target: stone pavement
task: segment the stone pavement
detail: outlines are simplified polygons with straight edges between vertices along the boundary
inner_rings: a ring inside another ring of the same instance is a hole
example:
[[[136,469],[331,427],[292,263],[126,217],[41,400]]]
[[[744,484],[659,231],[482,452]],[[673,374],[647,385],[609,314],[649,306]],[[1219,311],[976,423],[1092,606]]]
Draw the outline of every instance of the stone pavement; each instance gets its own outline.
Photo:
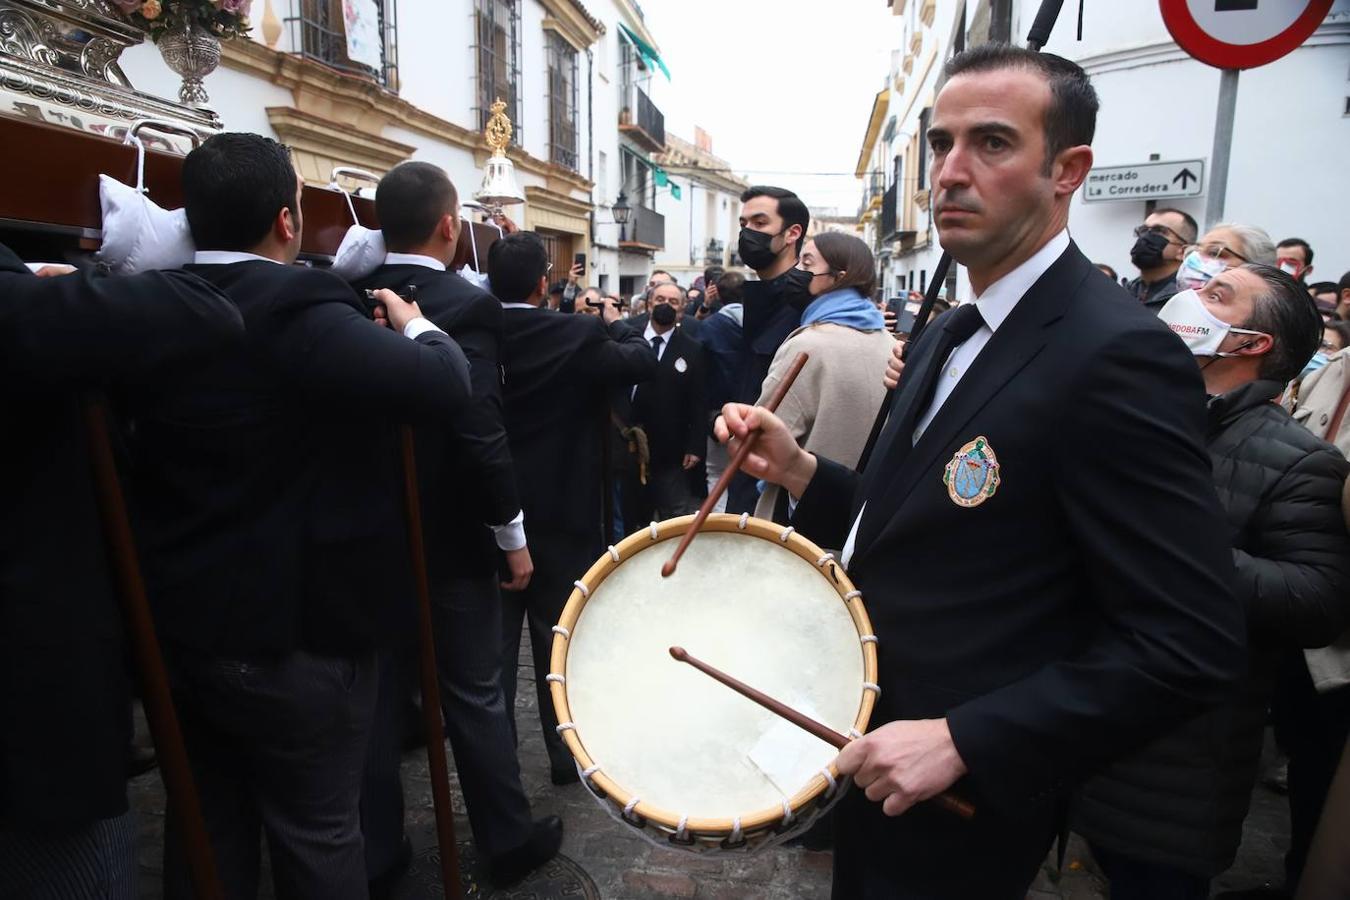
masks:
[[[753,855],[726,853],[695,855],[652,846],[628,827],[615,822],[579,784],[555,788],[548,780],[548,764],[537,722],[527,635],[521,649],[517,714],[521,728],[520,756],[525,786],[537,816],[557,814],[567,823],[562,853],[574,863],[524,883],[512,892],[493,893],[475,876],[470,896],[502,898],[601,897],[610,900],[643,900],[647,898],[723,898],[739,900],[829,897],[831,854],[781,847]],[[1215,890],[1279,883],[1282,853],[1287,845],[1287,803],[1269,789],[1257,785],[1237,864],[1215,882]],[[142,900],[159,900],[164,796],[158,772],[151,772],[131,782],[132,803],[140,816],[139,856]],[[1057,882],[1050,876],[1051,859],[1028,894],[1029,900],[1104,900],[1104,884],[1081,840],[1071,841],[1063,876]],[[405,754],[404,768],[409,834],[421,862],[435,843],[434,816],[424,750]],[[452,785],[456,802],[456,832],[461,843],[470,837],[457,783]],[[595,886],[550,887],[564,881],[577,867],[589,875]],[[404,895],[410,899],[441,895],[410,885]],[[262,898],[272,898],[270,884],[265,877]]]

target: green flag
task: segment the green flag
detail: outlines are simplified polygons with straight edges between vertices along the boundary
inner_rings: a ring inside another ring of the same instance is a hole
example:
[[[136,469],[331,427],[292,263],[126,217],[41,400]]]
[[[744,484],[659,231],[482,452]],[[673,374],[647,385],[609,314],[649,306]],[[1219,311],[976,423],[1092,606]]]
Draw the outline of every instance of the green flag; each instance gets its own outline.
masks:
[[[677,200],[681,200],[681,189],[679,185],[671,183],[670,188],[672,197]]]

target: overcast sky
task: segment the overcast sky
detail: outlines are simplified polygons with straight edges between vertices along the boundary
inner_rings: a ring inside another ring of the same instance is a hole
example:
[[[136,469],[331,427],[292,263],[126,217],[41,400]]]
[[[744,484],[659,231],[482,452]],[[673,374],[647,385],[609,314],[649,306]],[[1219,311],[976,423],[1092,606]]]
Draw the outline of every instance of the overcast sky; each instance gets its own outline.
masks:
[[[812,207],[839,207],[842,213],[856,213],[862,185],[852,176],[875,94],[883,87],[889,64],[889,51],[900,44],[902,20],[893,16],[883,0],[837,0],[822,4],[790,3],[779,0],[640,0],[648,25],[671,72],[670,83],[657,71],[653,97],[665,116],[667,130],[692,142],[695,124],[711,134],[714,152],[752,182],[777,184],[795,191]],[[847,173],[826,177],[805,173]]]

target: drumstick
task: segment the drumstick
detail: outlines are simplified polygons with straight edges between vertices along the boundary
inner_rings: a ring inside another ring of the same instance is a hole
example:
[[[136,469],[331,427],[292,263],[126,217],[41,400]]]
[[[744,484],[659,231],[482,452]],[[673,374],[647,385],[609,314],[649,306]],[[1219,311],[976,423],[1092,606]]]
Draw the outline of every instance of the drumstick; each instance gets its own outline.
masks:
[[[674,573],[681,557],[741,467],[756,442],[760,432],[756,430],[748,434],[699,509],[671,556],[663,566],[661,571],[662,577],[668,577]],[[805,352],[797,354],[788,370],[763,408],[770,412],[775,411],[809,358]]]
[[[669,648],[670,655],[676,660],[687,663],[775,714],[840,750],[850,742],[850,738],[840,733],[689,654],[683,647],[674,646]],[[944,791],[929,799],[939,807],[963,819],[972,819],[975,813],[974,806],[967,801]]]

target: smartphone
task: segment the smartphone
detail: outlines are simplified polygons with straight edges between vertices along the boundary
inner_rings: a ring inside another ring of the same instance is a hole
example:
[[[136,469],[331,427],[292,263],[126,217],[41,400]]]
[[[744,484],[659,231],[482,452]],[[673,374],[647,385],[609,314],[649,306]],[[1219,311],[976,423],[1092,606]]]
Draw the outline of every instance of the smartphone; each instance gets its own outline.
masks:
[[[586,253],[576,253],[574,256],[574,266],[580,266],[584,269],[586,265]]]

